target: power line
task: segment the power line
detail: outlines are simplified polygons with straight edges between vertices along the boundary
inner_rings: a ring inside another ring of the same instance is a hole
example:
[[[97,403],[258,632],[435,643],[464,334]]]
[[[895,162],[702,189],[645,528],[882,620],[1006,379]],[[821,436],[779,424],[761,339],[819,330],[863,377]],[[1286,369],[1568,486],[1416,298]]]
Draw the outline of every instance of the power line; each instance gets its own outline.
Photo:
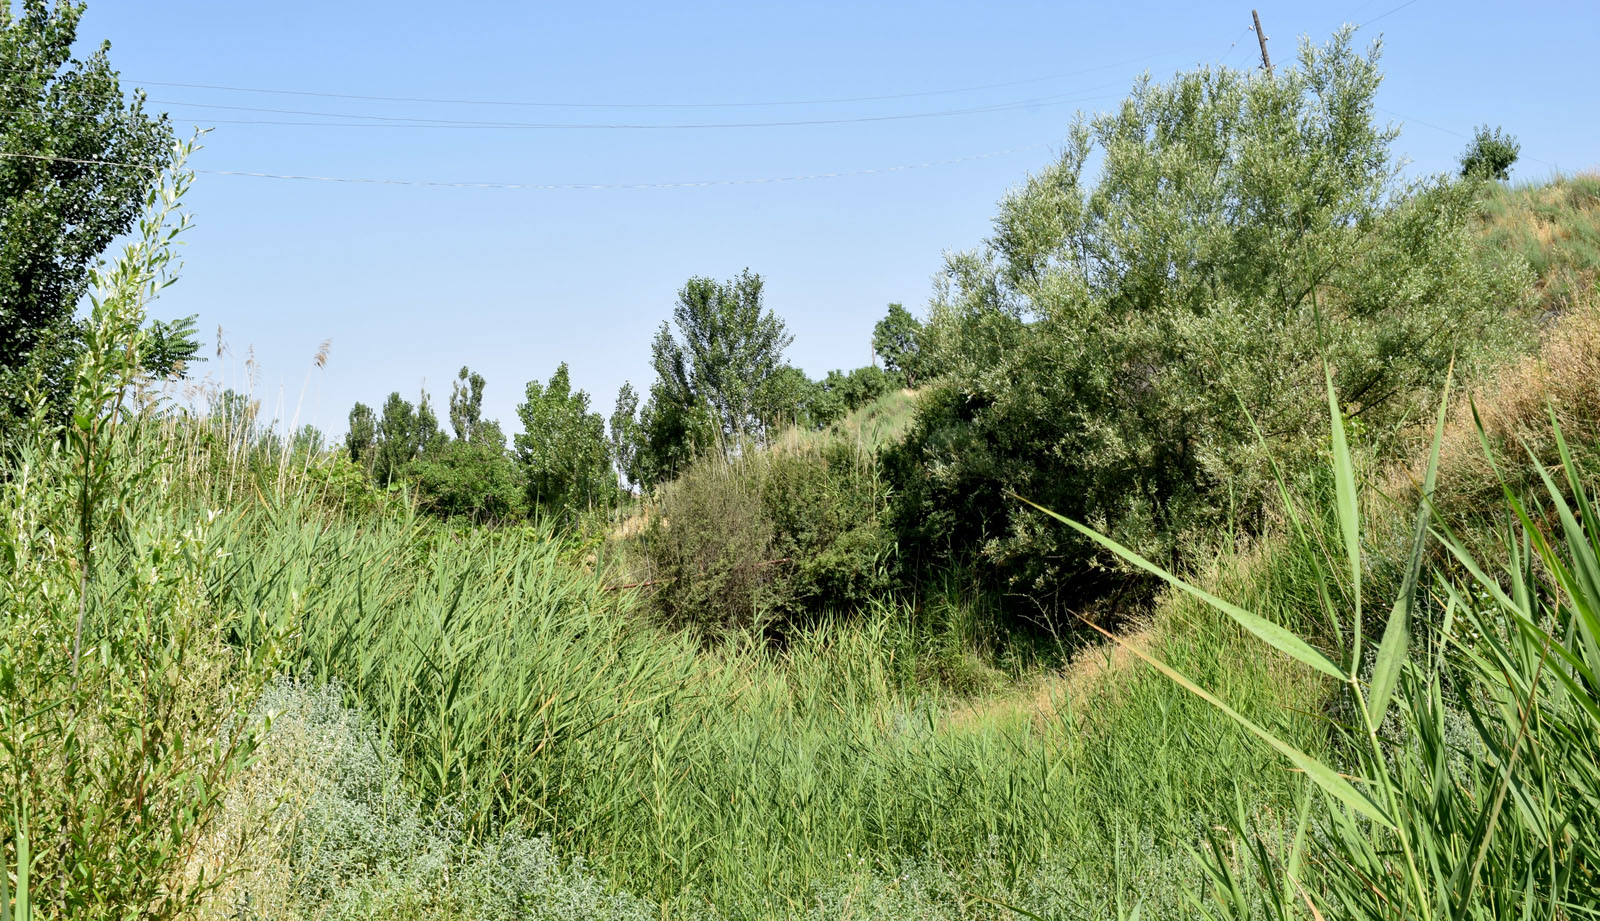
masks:
[[[950,117],[1092,101],[1103,97],[1079,95],[1086,92],[1118,85],[1121,81],[1111,81],[1063,93],[1003,102],[941,110],[843,117],[739,122],[659,123],[527,122],[450,119],[427,116],[401,116],[249,106],[176,100],[148,99],[148,103],[156,105],[343,119],[348,121],[330,122],[297,120],[210,118],[203,120],[218,124],[272,125],[314,127],[488,128],[499,129],[571,130],[702,130],[831,125]],[[92,93],[63,87],[61,92],[91,98],[106,98],[115,94]]]
[[[526,183],[423,180],[392,178],[321,176],[234,170],[190,169],[198,174],[282,180],[347,184],[392,185],[460,189],[535,191],[639,191],[790,183],[917,170],[997,158],[1048,146],[1040,143],[959,157],[900,165],[774,177],[732,178],[651,183]],[[161,165],[132,163],[25,153],[0,152],[0,158],[18,158],[42,161],[160,171]]]
[[[1113,84],[1101,84],[1075,92],[985,105],[942,110],[833,118],[738,122],[671,123],[524,122],[444,119],[266,108],[164,100],[149,100],[157,104],[353,120],[337,122],[261,119],[204,119],[219,124],[280,125],[318,127],[473,128],[559,130],[702,130],[834,125],[937,118],[1056,106],[1098,100],[1104,96],[1079,96],[1085,90],[1100,89]]]
[[[1472,140],[1472,135],[1404,114],[1386,107],[1374,105],[1375,109],[1401,119],[1405,122],[1415,123],[1434,130],[1468,140]],[[1390,9],[1359,24],[1355,28],[1359,30],[1371,24],[1403,10],[1420,1],[1418,0],[1408,0]],[[1558,170],[1559,164],[1525,153],[1526,158]]]
[[[1382,106],[1373,106],[1378,110],[1407,122],[1412,122],[1449,135],[1468,140],[1473,140],[1472,135],[1404,114]],[[1528,154],[1522,154],[1528,159],[1559,170],[1559,164]]]
[[[354,119],[362,121],[338,122],[214,119],[218,123],[330,127],[604,129],[740,128],[838,124],[952,116],[1093,101],[1107,96],[1072,98],[1073,94],[1065,93],[1028,100],[938,111],[827,119],[754,122],[673,124],[501,122],[429,119],[153,100],[158,104]],[[1045,146],[1033,144],[980,154],[900,165],[773,177],[731,178],[651,183],[528,183],[329,176],[236,170],[193,169],[199,174],[324,183],[387,185],[464,189],[541,191],[654,190],[788,183],[915,170],[995,158]],[[161,166],[16,152],[0,152],[0,157],[135,169],[158,170]],[[264,90],[191,84],[161,84],[260,92],[417,102],[445,102],[449,100],[402,97],[365,97],[346,94]],[[1377,106],[1391,115],[1463,138],[1471,136]],[[887,96],[820,101],[849,101],[960,92],[965,90],[945,90]],[[1362,23],[1358,29],[1419,2],[1410,0]],[[758,104],[662,104],[656,107],[715,107]],[[1221,55],[1220,63],[1253,28],[1246,27]],[[991,84],[976,89],[1043,81],[1062,74],[1025,81]],[[540,105],[544,103],[503,103],[478,100],[457,100],[490,104]],[[1529,159],[1555,167],[1550,162],[1529,155]],[[806,104],[800,101],[762,105]]]
[[[449,105],[471,105],[540,108],[609,109],[680,109],[753,108],[856,103],[950,95],[1053,81],[1180,54],[1181,49],[1142,55],[1101,65],[1014,80],[922,91],[823,98],[734,102],[591,102],[487,99],[376,95],[328,91],[300,90],[201,83],[126,79],[127,83],[137,86],[157,86],[259,94],[282,95],[381,102],[396,102]],[[32,76],[53,77],[54,72],[0,68],[0,72]],[[113,96],[73,90],[82,95]]]
[[[1420,1],[1418,0],[1407,0],[1407,1],[1361,23],[1354,27],[1358,30],[1400,11]]]
[[[1253,27],[1247,26],[1237,35],[1227,48],[1217,59],[1217,63],[1219,67],[1223,65],[1241,40],[1247,35],[1253,32]]]

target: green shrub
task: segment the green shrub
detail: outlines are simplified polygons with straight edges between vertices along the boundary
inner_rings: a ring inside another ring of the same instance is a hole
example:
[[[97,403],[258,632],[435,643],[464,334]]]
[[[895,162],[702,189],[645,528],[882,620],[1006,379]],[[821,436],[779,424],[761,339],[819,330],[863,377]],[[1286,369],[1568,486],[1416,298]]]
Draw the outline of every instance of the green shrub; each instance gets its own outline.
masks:
[[[651,566],[651,580],[657,582],[655,605],[669,626],[695,628],[714,635],[764,628],[768,615],[783,599],[773,524],[762,503],[758,484],[750,482],[745,466],[710,457],[691,465],[680,477],[664,488],[643,540]]]
[[[854,369],[848,373],[833,369],[821,380],[812,383],[806,401],[804,422],[813,428],[826,428],[903,385],[905,379],[898,373],[885,371],[874,364]]]
[[[760,491],[766,515],[773,522],[775,550],[793,564],[782,574],[787,584],[782,596],[790,605],[791,617],[830,610],[850,611],[889,591],[894,551],[893,537],[885,526],[886,494],[873,458],[842,439],[829,439],[812,447],[778,451],[754,461],[762,469]]]
[[[505,522],[521,518],[525,513],[525,484],[514,461],[507,455],[502,444],[466,441],[458,438],[436,446],[408,465],[405,475],[416,482],[419,507],[425,511],[443,518],[463,518],[478,524]]]
[[[183,486],[175,454],[136,407],[147,300],[171,279],[179,234],[189,225],[177,209],[191,175],[180,171],[191,146],[174,150],[176,166],[150,194],[140,230],[116,261],[93,268],[87,317],[61,427],[50,425],[51,407],[42,397],[0,477],[0,912],[11,917],[186,917],[234,867],[231,853],[206,849],[229,787],[250,762],[260,734],[243,722],[274,665],[282,632],[263,632],[255,610],[209,591],[225,562],[215,541],[219,513],[165,508],[167,494]],[[256,638],[247,649],[229,645],[241,634]]]
[[[1514,135],[1504,134],[1498,126],[1492,130],[1486,125],[1475,129],[1473,140],[1460,157],[1460,175],[1465,178],[1505,181],[1509,179],[1509,171],[1520,155],[1520,145]]]
[[[886,526],[887,497],[872,457],[841,438],[793,442],[731,459],[703,458],[663,490],[644,543],[657,581],[656,604],[671,625],[696,627],[714,636],[749,631],[780,635],[820,613],[851,611],[890,590],[895,543]]]

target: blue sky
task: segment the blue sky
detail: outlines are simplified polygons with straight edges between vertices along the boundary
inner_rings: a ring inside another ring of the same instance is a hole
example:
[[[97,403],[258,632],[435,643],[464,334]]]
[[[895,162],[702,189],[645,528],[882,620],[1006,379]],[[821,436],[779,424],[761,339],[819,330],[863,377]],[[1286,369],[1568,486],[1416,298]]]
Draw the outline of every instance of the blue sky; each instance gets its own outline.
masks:
[[[111,39],[113,63],[181,127],[212,126],[194,168],[329,177],[553,185],[643,185],[847,174],[806,180],[668,188],[524,189],[300,181],[202,173],[188,202],[196,218],[182,278],[153,308],[158,317],[198,314],[209,354],[219,325],[231,356],[200,366],[199,373],[240,388],[251,349],[260,368],[255,390],[269,408],[341,435],[350,404],[428,388],[442,407],[457,369],[465,363],[487,377],[486,411],[511,430],[526,381],[547,378],[561,361],[607,415],[624,379],[647,389],[649,342],[689,275],[728,277],[747,267],[767,278],[767,300],[796,336],[788,356],[813,377],[870,361],[870,329],[891,300],[922,310],[945,251],[978,245],[1003,193],[1050,159],[1075,111],[1111,107],[1140,72],[1160,78],[1201,63],[1258,64],[1249,6],[1216,3],[586,4],[133,0],[91,0],[79,40]],[[1405,127],[1397,147],[1420,173],[1450,169],[1475,124],[1502,124],[1523,141],[1520,179],[1600,165],[1594,36],[1600,35],[1600,3],[1488,4],[1422,0],[1353,0],[1259,6],[1274,61],[1289,63],[1300,35],[1322,40],[1347,21],[1385,39],[1382,113]],[[389,101],[159,84],[189,84],[457,102]],[[327,368],[313,372],[312,357],[323,340],[333,340]],[[476,123],[443,127],[398,127],[413,119]]]

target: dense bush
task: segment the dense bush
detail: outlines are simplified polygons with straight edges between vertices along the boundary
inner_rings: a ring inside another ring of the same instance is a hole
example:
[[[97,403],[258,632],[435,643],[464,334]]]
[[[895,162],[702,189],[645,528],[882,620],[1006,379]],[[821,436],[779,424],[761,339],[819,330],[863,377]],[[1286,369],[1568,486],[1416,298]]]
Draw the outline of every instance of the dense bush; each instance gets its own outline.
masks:
[[[812,384],[806,420],[814,427],[825,427],[839,421],[847,415],[877,400],[890,391],[903,386],[903,379],[898,373],[888,372],[874,365],[859,367],[847,373],[833,369],[821,380]]]
[[[442,518],[464,518],[475,523],[505,522],[521,518],[526,512],[525,484],[515,463],[500,444],[468,441],[460,438],[439,444],[407,467],[407,476],[416,482],[419,507]]]
[[[887,497],[871,456],[843,439],[824,439],[815,443],[797,441],[732,459],[704,458],[663,490],[645,541],[657,588],[657,605],[669,622],[719,634],[744,630],[783,633],[815,613],[859,607],[888,589],[894,544],[886,525]]]
[[[843,439],[830,439],[813,446],[779,450],[765,460],[760,492],[766,514],[773,524],[775,549],[792,563],[783,571],[786,583],[783,595],[790,618],[831,609],[846,610],[859,607],[888,591],[894,544],[885,522],[886,494],[872,457]]]
[[[1476,184],[1438,179],[1405,184],[1389,148],[1395,132],[1372,121],[1372,100],[1380,79],[1375,51],[1357,54],[1346,32],[1324,47],[1303,46],[1298,66],[1272,75],[1208,69],[1179,75],[1166,86],[1142,81],[1118,110],[1074,127],[1061,159],[1002,202],[993,237],[981,251],[951,256],[923,338],[948,371],[926,399],[906,443],[889,458],[903,550],[922,568],[978,559],[1005,585],[1031,599],[1081,599],[1127,579],[1107,580],[1109,558],[1012,498],[1013,493],[1086,521],[1150,556],[1173,560],[1185,542],[1224,526],[1253,527],[1270,485],[1270,459],[1293,471],[1305,467],[1320,439],[1323,362],[1328,361],[1369,443],[1381,452],[1422,415],[1423,401],[1452,363],[1468,372],[1507,344],[1528,288],[1525,267],[1477,254],[1471,238]],[[1088,185],[1083,170],[1092,159],[1100,162],[1100,177]]]
[[[765,513],[758,486],[748,482],[744,467],[708,458],[692,466],[664,489],[645,536],[657,608],[668,624],[719,634],[759,627],[775,605],[779,589],[773,525]]]

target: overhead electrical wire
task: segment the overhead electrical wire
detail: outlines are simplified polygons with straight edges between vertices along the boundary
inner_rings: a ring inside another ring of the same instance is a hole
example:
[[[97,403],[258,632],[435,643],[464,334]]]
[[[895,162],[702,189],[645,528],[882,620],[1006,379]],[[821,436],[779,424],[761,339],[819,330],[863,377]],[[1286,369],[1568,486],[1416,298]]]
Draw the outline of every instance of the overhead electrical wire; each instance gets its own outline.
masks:
[[[820,118],[733,122],[667,123],[523,122],[439,118],[425,115],[388,115],[263,107],[169,99],[146,99],[148,103],[158,105],[351,120],[338,122],[267,119],[204,119],[219,124],[240,124],[330,127],[440,127],[584,130],[660,130],[754,128],[829,125],[946,117],[1093,101],[1103,97],[1081,95],[1087,92],[1120,85],[1122,81],[1109,81],[1063,93],[941,110]],[[109,95],[63,88],[62,92],[83,97],[102,98]]]
[[[1078,92],[953,109],[831,118],[741,122],[667,123],[522,122],[440,119],[425,117],[388,116],[303,110],[277,109],[164,100],[149,100],[155,104],[298,115],[313,117],[354,119],[346,122],[257,119],[205,119],[218,124],[246,124],[330,127],[522,129],[555,130],[683,130],[734,129],[834,125],[947,117],[1072,104],[1096,100],[1104,96],[1080,96]],[[1084,90],[1103,88],[1111,84],[1101,84]]]
[[[484,99],[378,95],[337,92],[237,86],[232,85],[129,79],[125,82],[139,86],[155,86],[245,93],[298,96],[365,101],[453,105],[469,105],[542,108],[608,109],[661,109],[750,108],[843,104],[951,95],[1047,82],[1180,54],[1181,49],[1148,54],[1095,66],[1014,80],[922,91],[824,98],[735,102],[592,102]],[[49,72],[0,68],[0,72],[40,76],[54,76]],[[109,95],[75,91],[82,95]]]
[[[972,155],[884,167],[865,168],[775,177],[736,178],[649,183],[528,183],[422,180],[390,178],[322,176],[235,170],[188,169],[196,174],[347,184],[392,185],[461,189],[540,191],[661,190],[726,186],[796,183],[809,181],[915,170],[997,158],[1048,146],[1042,142]],[[0,158],[17,158],[41,161],[159,171],[162,167],[156,164],[141,164],[25,153],[0,152]]]
[[[1418,0],[1405,0],[1407,1],[1386,11],[1359,24],[1355,28],[1357,31],[1371,24],[1396,13],[1420,1]]]
[[[956,116],[1088,102],[1109,97],[1077,95],[1113,84],[1100,84],[1073,92],[1022,100],[953,109],[837,118],[739,122],[663,123],[499,122],[298,110],[167,100],[148,100],[160,105],[351,119],[339,122],[239,119],[206,119],[219,124],[348,127],[535,129],[603,129],[652,130],[753,128],[849,124]],[[1047,146],[1030,144],[990,152],[915,163],[773,177],[730,178],[648,183],[529,183],[328,176],[240,170],[192,169],[198,174],[323,183],[389,185],[458,189],[541,191],[658,190],[789,183],[914,170],[992,159]],[[146,85],[267,94],[406,103],[570,108],[628,108],[651,109],[744,108],[854,103],[954,94],[1050,81],[1175,54],[1164,52],[1110,64],[1025,79],[938,90],[822,99],[745,102],[682,103],[587,103],[388,96],[159,81],[137,81]],[[160,166],[19,152],[0,152],[0,158],[157,170]],[[1409,0],[1355,26],[1356,31],[1420,2]],[[1461,138],[1468,135],[1377,106],[1390,114]],[[1225,61],[1249,27],[1226,48],[1218,62]],[[0,68],[0,72],[46,75],[40,72]],[[81,95],[101,95],[72,90],[64,90]],[[1528,159],[1555,166],[1532,155]]]

